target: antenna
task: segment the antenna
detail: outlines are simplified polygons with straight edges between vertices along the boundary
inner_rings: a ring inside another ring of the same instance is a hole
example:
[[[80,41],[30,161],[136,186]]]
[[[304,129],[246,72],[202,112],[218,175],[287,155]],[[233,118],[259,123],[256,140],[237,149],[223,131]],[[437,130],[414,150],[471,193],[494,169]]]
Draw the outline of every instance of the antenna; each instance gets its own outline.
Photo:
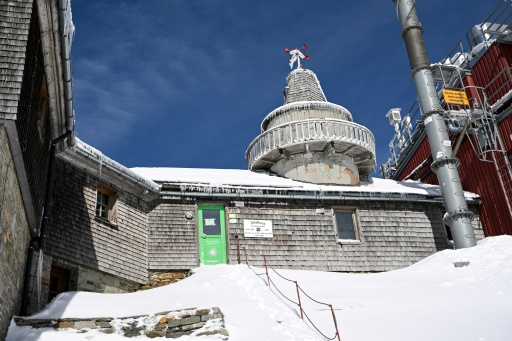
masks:
[[[303,59],[310,60],[310,56],[309,55],[305,55],[300,51],[302,50],[306,50],[308,45],[304,44],[302,48],[296,48],[293,50],[291,50],[287,48],[284,49],[284,52],[289,54],[292,56],[288,61],[289,64],[291,69],[293,69],[293,64],[294,66],[295,61],[297,61],[297,68],[301,68],[302,66],[299,59]]]

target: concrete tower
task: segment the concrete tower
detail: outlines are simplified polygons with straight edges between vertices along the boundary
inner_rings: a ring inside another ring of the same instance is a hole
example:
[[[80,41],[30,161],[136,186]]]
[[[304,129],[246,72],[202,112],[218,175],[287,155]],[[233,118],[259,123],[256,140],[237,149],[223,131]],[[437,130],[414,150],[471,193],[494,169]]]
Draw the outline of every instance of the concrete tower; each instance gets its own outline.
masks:
[[[270,171],[287,178],[317,184],[331,184],[358,185],[360,180],[366,178],[373,171],[375,164],[375,142],[373,134],[366,128],[353,122],[351,113],[344,107],[328,102],[316,76],[312,71],[298,67],[287,76],[287,85],[284,90],[284,105],[274,110],[266,116],[261,125],[261,133],[249,146],[246,153],[248,168],[253,171]]]

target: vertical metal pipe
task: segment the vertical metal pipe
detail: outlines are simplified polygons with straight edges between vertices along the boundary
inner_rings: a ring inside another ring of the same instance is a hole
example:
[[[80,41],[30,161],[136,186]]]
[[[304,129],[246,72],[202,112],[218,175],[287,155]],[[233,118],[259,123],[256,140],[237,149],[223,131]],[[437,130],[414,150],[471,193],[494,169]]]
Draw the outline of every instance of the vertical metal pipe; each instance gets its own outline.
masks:
[[[473,215],[468,209],[465,199],[458,171],[459,161],[453,157],[451,143],[443,116],[443,109],[439,101],[423,37],[423,30],[417,16],[414,0],[393,0],[397,8],[397,16],[402,28],[402,36],[405,42],[410,64],[412,70],[411,74],[417,91],[423,121],[433,157],[432,169],[437,175],[447,213],[444,220],[450,227],[456,249],[465,248],[476,245],[476,241],[471,223]]]

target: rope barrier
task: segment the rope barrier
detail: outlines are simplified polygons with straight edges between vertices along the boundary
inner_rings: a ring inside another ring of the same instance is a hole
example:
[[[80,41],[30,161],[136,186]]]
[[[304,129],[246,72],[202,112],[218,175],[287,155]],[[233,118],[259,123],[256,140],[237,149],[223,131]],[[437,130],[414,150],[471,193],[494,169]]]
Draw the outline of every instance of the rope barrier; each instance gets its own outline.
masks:
[[[330,338],[328,337],[319,330],[306,313],[304,310],[304,315],[305,315],[307,319],[310,323],[315,329],[315,330],[325,338],[328,340],[334,340],[336,338],[337,334],[335,333],[334,337]]]
[[[299,285],[299,290],[307,297],[314,302],[318,304],[325,305],[325,306],[329,306],[329,304],[321,302],[318,301],[314,299],[308,295],[307,294]]]
[[[292,303],[296,305],[297,305],[299,304],[295,302],[282,293],[271,279],[270,282],[279,293],[286,299]]]
[[[336,318],[332,305],[322,302],[318,301],[314,299],[305,292],[298,284],[298,282],[285,277],[275,270],[272,265],[267,262],[265,254],[263,256],[264,260],[265,272],[261,273],[257,273],[253,267],[249,264],[247,254],[246,247],[243,248],[246,260],[246,264],[257,276],[261,276],[266,275],[269,288],[272,290],[271,284],[275,288],[280,295],[288,301],[299,307],[300,313],[302,318],[304,319],[304,316],[318,333],[327,340],[333,340],[337,338],[340,341],[340,335],[338,329]],[[299,291],[312,301],[318,304],[330,307],[335,327],[335,332],[334,337],[330,338],[323,334],[313,322],[302,307]],[[283,293],[272,280],[269,275],[268,266],[276,274],[282,279],[295,284],[299,303],[296,302],[289,298],[285,295]]]

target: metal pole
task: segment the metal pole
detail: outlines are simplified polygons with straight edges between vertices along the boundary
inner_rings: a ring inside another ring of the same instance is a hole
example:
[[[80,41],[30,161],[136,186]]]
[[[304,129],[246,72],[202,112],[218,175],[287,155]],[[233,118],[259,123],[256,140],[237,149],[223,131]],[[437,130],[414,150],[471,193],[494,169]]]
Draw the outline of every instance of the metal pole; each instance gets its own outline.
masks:
[[[266,256],[264,255],[263,254],[264,259],[264,263],[267,277],[268,285],[270,288],[270,280],[268,272],[267,264],[266,260]]]
[[[300,311],[301,317],[303,320],[303,315],[301,302],[298,283],[297,281],[294,281],[296,285],[296,289],[298,298],[298,303]]]
[[[476,241],[471,223],[473,215],[468,209],[458,171],[459,160],[453,157],[451,143],[443,116],[444,111],[438,97],[428,57],[423,38],[423,30],[418,19],[414,0],[393,0],[397,7],[397,15],[402,28],[402,36],[405,42],[410,64],[412,70],[411,74],[415,84],[424,123],[433,158],[432,169],[437,175],[447,213],[444,220],[450,227],[454,243],[455,249],[471,247],[476,245]]]
[[[246,248],[245,247],[243,248],[245,256],[246,264],[249,265],[248,260],[247,251],[246,253]]]
[[[240,243],[238,237],[238,235],[235,235],[235,236],[237,243],[237,260],[239,265],[241,262],[240,255],[241,257],[240,250]]]
[[[331,304],[327,305],[330,307],[332,314],[335,326],[336,331],[336,335],[338,339],[338,341],[341,341],[340,336],[338,329],[337,321],[335,315],[333,308]]]

